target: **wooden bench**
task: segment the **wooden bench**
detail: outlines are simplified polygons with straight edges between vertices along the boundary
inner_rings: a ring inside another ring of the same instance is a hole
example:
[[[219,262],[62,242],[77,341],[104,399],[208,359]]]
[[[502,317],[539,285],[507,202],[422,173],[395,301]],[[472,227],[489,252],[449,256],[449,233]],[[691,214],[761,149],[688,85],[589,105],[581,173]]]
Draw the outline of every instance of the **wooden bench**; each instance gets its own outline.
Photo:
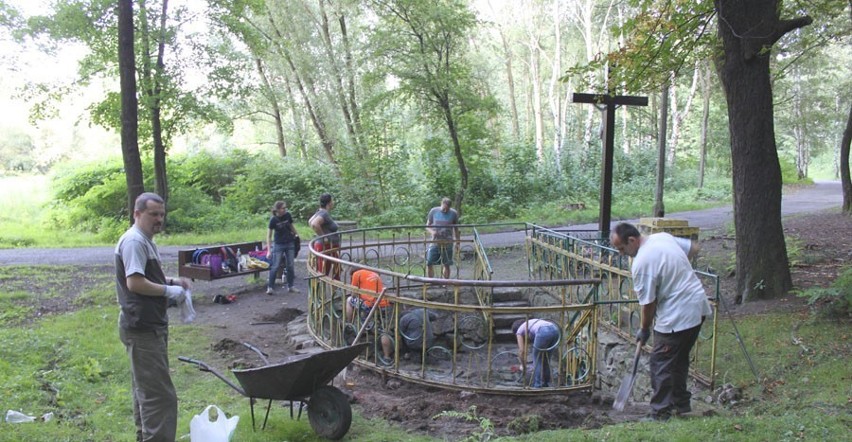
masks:
[[[226,244],[208,247],[200,247],[192,249],[178,250],[178,272],[179,276],[197,280],[211,281],[224,278],[248,275],[252,274],[258,279],[261,272],[269,270],[267,269],[249,269],[237,272],[224,272],[216,276],[212,274],[210,267],[192,263],[193,254],[200,249],[207,249],[212,253],[219,253],[220,247],[228,247],[235,252],[239,249],[243,254],[247,254],[251,251],[263,248],[263,243],[259,241],[251,242]]]

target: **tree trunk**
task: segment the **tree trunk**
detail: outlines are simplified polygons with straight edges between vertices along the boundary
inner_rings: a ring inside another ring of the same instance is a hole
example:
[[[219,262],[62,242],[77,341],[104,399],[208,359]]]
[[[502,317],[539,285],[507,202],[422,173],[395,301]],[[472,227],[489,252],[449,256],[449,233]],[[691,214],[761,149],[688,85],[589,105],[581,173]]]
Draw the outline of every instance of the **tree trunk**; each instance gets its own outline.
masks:
[[[338,58],[334,51],[330,33],[328,17],[325,10],[325,2],[328,0],[318,0],[321,21],[320,27],[324,49],[332,72],[334,86],[334,94],[338,100],[338,104],[343,115],[347,133],[353,146],[358,156],[363,160],[365,153],[359,148],[359,137],[355,130],[353,119],[350,112],[351,107],[347,100],[342,76],[338,64]]]
[[[532,100],[534,128],[534,135],[536,156],[540,162],[543,158],[543,121],[541,97],[540,70],[540,53],[539,42],[534,29],[529,29],[530,68],[529,69],[530,83],[532,87]]]
[[[162,90],[161,83],[164,73],[164,57],[166,33],[166,22],[168,7],[168,0],[163,0],[160,21],[157,56],[154,72],[151,95],[151,121],[154,152],[154,168],[157,191],[164,201],[168,202],[169,196],[169,191],[166,158],[167,154],[162,132],[161,107],[161,94]]]
[[[127,186],[128,210],[131,226],[133,222],[134,204],[137,197],[144,192],[143,175],[138,145],[138,103],[136,94],[137,90],[135,72],[134,34],[133,21],[133,0],[118,0],[118,55],[120,79],[121,101],[121,146]]]
[[[702,115],[700,139],[699,169],[698,186],[699,189],[703,188],[706,164],[710,108],[711,88],[711,70],[706,61],[701,64],[703,82],[703,98]]]
[[[454,206],[461,216],[462,210],[462,205],[466,191],[468,187],[468,172],[461,147],[455,120],[452,113],[452,109],[449,102],[448,93],[444,92],[434,93],[443,110],[446,123],[453,145],[454,152],[459,170],[460,176],[460,188],[455,197]]]
[[[850,177],[850,144],[852,144],[852,107],[851,105],[840,147],[840,171],[843,194],[843,202],[842,209],[844,213],[852,215],[852,180]]]
[[[665,217],[665,212],[664,203],[663,199],[665,175],[666,157],[666,147],[669,93],[670,86],[669,83],[664,83],[661,93],[660,119],[658,138],[658,160],[656,181],[654,215],[656,217]]]
[[[780,21],[778,0],[754,0],[746,3],[736,0],[715,0],[715,7],[718,18],[718,32],[723,49],[716,61],[716,66],[727,100],[732,158],[736,249],[737,303],[755,298],[773,298],[783,296],[792,286],[781,216],[781,171],[775,142],[772,93],[769,69],[771,53],[768,49],[782,36],[791,30],[809,23],[809,18],[787,21]]]
[[[807,175],[808,153],[805,129],[804,117],[802,109],[802,103],[803,95],[801,81],[801,69],[797,67],[793,67],[793,92],[792,103],[794,119],[793,124],[793,132],[796,145],[796,162],[797,176],[799,180],[804,179]]]
[[[284,135],[284,131],[282,117],[282,113],[274,90],[267,76],[263,67],[262,60],[256,56],[255,61],[256,68],[263,84],[262,95],[267,98],[272,109],[272,114],[276,132],[276,143],[281,157],[284,158],[287,156],[287,148]]]
[[[348,101],[351,111],[355,133],[361,135],[361,129],[360,108],[357,102],[356,95],[355,79],[356,73],[353,62],[353,57],[347,29],[345,15],[340,11],[338,18],[344,50],[344,55],[348,93]]]
[[[672,75],[672,101],[671,105],[672,113],[672,126],[669,150],[670,159],[668,158],[669,164],[674,166],[676,162],[676,154],[682,127],[691,110],[691,104],[696,94],[698,82],[700,77],[700,66],[696,63],[691,83],[682,111],[678,105],[677,98],[677,85],[676,78]]]
[[[520,133],[518,113],[515,93],[515,89],[512,64],[513,55],[507,39],[503,30],[498,28],[503,47],[506,67],[509,106],[511,114],[512,133],[515,141],[520,141]]]
[[[553,147],[554,159],[557,170],[560,168],[561,160],[561,150],[563,133],[561,132],[562,112],[561,99],[562,97],[561,90],[563,83],[558,80],[562,73],[561,60],[561,36],[559,0],[553,0],[554,52],[553,60],[551,64],[551,75],[549,91],[549,101],[553,123]]]

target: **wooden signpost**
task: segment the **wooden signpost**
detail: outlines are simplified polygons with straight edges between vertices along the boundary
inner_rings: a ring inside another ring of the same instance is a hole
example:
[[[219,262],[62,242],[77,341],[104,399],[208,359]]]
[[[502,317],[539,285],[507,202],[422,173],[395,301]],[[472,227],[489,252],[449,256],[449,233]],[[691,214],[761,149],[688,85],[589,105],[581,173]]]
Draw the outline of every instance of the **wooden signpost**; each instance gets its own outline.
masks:
[[[611,218],[612,192],[612,180],[614,145],[615,111],[618,106],[624,105],[647,106],[648,102],[648,97],[613,95],[611,91],[607,94],[599,94],[577,93],[572,94],[572,103],[587,103],[594,104],[602,111],[603,117],[602,145],[603,153],[602,158],[600,204],[599,221],[599,230],[605,239],[609,237]]]

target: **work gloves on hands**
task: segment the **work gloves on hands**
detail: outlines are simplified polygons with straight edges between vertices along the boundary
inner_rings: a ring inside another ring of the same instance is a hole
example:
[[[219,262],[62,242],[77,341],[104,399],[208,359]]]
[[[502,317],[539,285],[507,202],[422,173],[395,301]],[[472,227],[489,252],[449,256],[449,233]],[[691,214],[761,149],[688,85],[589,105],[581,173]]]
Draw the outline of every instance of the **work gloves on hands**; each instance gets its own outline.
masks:
[[[186,301],[186,290],[182,286],[178,285],[166,285],[165,288],[165,297],[173,301],[178,305]]]
[[[650,337],[650,329],[640,328],[636,335],[636,340],[642,344],[644,346]]]

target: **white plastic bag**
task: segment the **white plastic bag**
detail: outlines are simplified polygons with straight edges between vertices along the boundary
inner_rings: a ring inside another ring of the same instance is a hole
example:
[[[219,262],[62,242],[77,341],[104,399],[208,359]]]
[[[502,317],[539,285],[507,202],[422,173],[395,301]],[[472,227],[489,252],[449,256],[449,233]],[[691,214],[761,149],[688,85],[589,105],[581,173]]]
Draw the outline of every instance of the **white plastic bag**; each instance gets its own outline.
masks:
[[[14,410],[8,410],[6,414],[5,421],[8,423],[23,423],[34,422],[36,418]]]
[[[229,442],[237,426],[239,420],[239,416],[235,415],[230,418],[226,418],[224,413],[217,405],[208,405],[202,413],[194,416],[191,420],[190,425],[190,438],[191,442]],[[216,421],[211,421],[209,415],[209,411],[215,408],[218,417]]]
[[[193,322],[196,316],[196,312],[193,306],[192,301],[192,295],[190,290],[186,290],[186,294],[184,302],[180,304],[180,312],[184,323],[189,323]]]

